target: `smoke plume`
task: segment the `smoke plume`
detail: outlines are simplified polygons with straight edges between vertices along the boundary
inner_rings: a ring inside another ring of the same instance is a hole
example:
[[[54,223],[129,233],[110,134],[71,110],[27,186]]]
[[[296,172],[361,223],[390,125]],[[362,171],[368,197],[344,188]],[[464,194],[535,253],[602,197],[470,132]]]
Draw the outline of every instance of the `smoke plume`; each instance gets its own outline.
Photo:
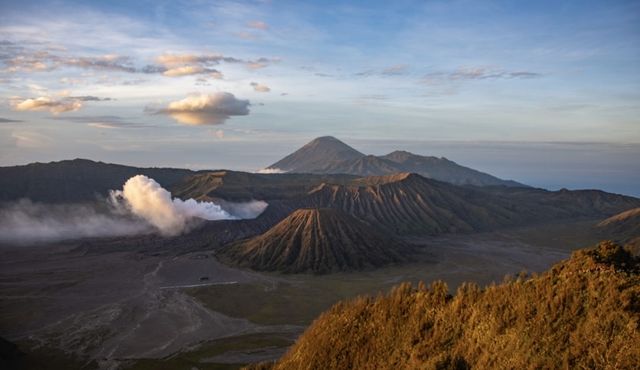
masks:
[[[138,175],[128,179],[121,191],[112,191],[111,196],[116,203],[121,205],[124,200],[124,206],[135,215],[145,220],[156,228],[162,235],[169,236],[177,235],[187,230],[190,221],[200,219],[210,220],[239,219],[222,209],[219,205],[209,202],[198,202],[192,199],[184,201],[180,199],[172,199],[170,192],[163,188],[154,180],[143,175]]]
[[[115,215],[113,210],[100,210],[93,206],[85,205],[51,205],[35,204],[28,200],[22,200],[0,209],[0,242],[18,244],[33,242],[44,242],[78,238],[97,237],[126,236],[153,232],[152,228],[142,220],[124,215]]]
[[[262,201],[255,201],[240,203],[229,202],[221,200],[219,205],[212,202],[199,202],[193,199],[183,200],[173,199],[170,192],[163,188],[154,180],[142,175],[137,175],[126,181],[122,190],[112,190],[109,199],[95,204],[72,204],[62,205],[36,204],[27,199],[5,205],[0,210],[0,243],[24,244],[35,242],[45,242],[92,237],[109,237],[145,234],[157,232],[164,236],[174,236],[187,232],[203,220],[231,220],[255,218],[265,210],[267,203]]]

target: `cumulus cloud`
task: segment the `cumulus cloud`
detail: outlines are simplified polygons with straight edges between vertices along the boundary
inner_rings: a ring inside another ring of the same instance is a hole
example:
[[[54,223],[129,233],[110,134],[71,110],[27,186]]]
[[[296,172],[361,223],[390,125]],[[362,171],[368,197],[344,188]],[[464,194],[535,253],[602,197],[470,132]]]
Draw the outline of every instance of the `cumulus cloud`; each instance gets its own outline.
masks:
[[[270,168],[264,168],[257,171],[257,173],[262,174],[279,174],[288,172],[278,168],[268,167]]]
[[[249,100],[237,99],[233,94],[226,92],[219,92],[211,94],[206,94],[192,95],[178,101],[171,102],[166,108],[156,112],[169,115],[177,121],[184,124],[195,125],[214,124],[222,124],[232,116],[241,116],[249,114],[249,108],[250,104]]]
[[[255,91],[260,92],[270,92],[271,90],[267,85],[256,83],[258,82],[251,82],[250,84],[254,89]]]
[[[266,30],[269,28],[268,24],[262,21],[251,21],[247,23],[247,27],[254,29],[261,30]]]
[[[16,98],[12,99],[11,104],[14,110],[19,111],[48,111],[54,114],[77,111],[83,107],[83,101],[79,99],[73,99],[69,98],[57,99],[49,97],[39,97],[35,98],[30,98],[26,99]]]

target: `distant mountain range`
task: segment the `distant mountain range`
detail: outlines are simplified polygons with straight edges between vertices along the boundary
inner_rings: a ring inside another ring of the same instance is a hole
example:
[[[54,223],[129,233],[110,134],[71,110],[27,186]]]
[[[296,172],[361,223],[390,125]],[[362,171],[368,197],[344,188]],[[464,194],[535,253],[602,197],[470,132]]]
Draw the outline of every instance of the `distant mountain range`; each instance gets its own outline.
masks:
[[[194,250],[237,245],[229,256],[242,257],[251,268],[292,272],[322,272],[357,269],[400,261],[393,250],[402,250],[402,237],[476,232],[578,219],[602,219],[640,206],[640,199],[596,190],[558,191],[512,186],[460,186],[407,172],[378,176],[362,176],[342,174],[259,174],[223,170],[213,171],[195,171],[166,168],[140,168],[82,160],[67,161],[0,168],[0,202],[9,202],[24,198],[43,203],[86,203],[104,200],[110,189],[120,189],[129,177],[142,173],[153,178],[179,198],[213,201],[225,208],[232,202],[263,200],[269,205],[257,219],[208,221],[188,234],[170,238],[153,235],[128,236],[126,245],[135,245],[141,249],[175,249]],[[623,232],[611,225],[602,230],[614,230],[606,236],[620,241],[616,236]],[[300,209],[331,209],[331,211],[299,212]],[[86,241],[87,245],[94,243],[112,243],[105,241]],[[368,249],[371,253],[362,255],[362,248]],[[624,215],[619,220],[634,220]],[[230,257],[228,263],[239,264]],[[383,244],[389,247],[380,253]]]
[[[266,168],[271,170],[295,173],[348,174],[363,176],[379,176],[405,172],[415,173],[430,178],[458,185],[493,186],[501,186],[522,187],[527,186],[514,181],[500,179],[496,177],[458,164],[443,157],[423,156],[404,151],[395,151],[383,156],[365,155],[339,140],[330,136],[316,138],[301,148],[277,162]]]
[[[398,173],[382,176],[361,176],[338,174],[260,174],[230,171],[195,171],[167,168],[139,168],[78,159],[66,161],[0,168],[0,203],[25,198],[44,203],[74,203],[93,202],[105,197],[110,189],[120,189],[129,177],[139,174],[144,174],[153,178],[179,198],[212,201],[220,203],[256,200],[265,200],[270,206],[257,220],[214,222],[207,223],[214,234],[222,227],[224,237],[216,235],[211,240],[234,241],[234,236],[244,238],[264,232],[299,208],[334,208],[395,235],[427,235],[494,230],[499,228],[579,218],[603,218],[640,206],[640,199],[595,190],[555,191],[524,187],[486,186],[488,187],[459,186],[410,173]]]

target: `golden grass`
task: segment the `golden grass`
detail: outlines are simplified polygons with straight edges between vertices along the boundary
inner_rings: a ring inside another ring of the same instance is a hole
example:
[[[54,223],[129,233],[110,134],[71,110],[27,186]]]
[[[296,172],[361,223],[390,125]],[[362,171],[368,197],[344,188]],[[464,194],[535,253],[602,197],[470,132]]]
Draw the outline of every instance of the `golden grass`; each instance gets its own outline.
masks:
[[[253,365],[255,369],[479,369],[634,369],[640,364],[640,261],[621,247],[611,242],[603,242],[593,249],[576,251],[570,259],[558,264],[543,274],[508,278],[503,283],[480,289],[476,284],[463,284],[452,297],[444,282],[434,282],[428,288],[422,284],[415,288],[408,284],[398,285],[389,294],[376,297],[361,297],[351,301],[338,303],[318,318],[278,362]]]

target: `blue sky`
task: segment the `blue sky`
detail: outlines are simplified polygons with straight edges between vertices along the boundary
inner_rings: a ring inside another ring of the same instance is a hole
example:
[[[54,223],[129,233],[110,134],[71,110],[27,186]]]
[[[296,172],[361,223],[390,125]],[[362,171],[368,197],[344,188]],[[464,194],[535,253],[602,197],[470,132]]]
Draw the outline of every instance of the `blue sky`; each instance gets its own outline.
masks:
[[[422,154],[445,156],[467,165],[544,187],[595,187],[640,195],[637,160],[640,156],[640,4],[636,1],[423,1],[304,2],[275,0],[247,2],[223,1],[112,1],[0,2],[0,166],[81,157],[129,164],[254,170],[265,166],[316,136],[331,134],[374,154],[383,154],[390,144]]]

